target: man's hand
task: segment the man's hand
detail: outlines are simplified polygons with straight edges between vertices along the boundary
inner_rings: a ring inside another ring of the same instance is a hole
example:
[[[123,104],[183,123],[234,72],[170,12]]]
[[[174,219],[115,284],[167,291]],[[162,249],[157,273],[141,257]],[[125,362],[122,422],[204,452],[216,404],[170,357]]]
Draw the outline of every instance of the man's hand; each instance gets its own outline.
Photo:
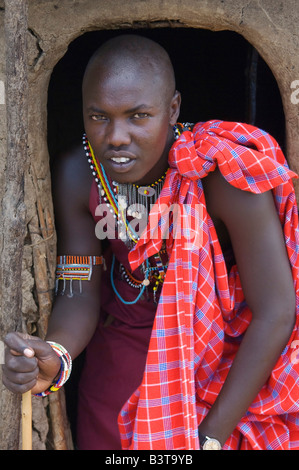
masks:
[[[12,392],[21,394],[29,390],[34,394],[42,392],[48,389],[59,372],[61,364],[60,359],[56,353],[48,343],[37,337],[19,333],[8,333],[4,340],[6,345],[5,356],[5,363],[3,366],[3,384]]]

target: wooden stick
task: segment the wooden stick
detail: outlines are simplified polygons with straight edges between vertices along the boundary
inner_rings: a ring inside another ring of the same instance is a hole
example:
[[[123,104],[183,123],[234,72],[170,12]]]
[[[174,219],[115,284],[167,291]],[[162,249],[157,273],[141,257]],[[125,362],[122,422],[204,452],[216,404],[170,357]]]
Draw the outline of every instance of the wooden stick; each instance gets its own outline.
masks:
[[[31,391],[27,391],[22,396],[22,450],[32,450],[32,400]]]

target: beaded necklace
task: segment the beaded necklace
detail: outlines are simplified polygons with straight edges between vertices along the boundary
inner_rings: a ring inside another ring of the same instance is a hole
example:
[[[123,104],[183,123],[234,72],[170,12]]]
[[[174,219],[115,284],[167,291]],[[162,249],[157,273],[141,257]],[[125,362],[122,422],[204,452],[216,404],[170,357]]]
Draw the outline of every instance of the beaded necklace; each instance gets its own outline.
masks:
[[[99,203],[104,202],[117,221],[118,226],[119,238],[125,240],[127,234],[133,243],[130,248],[138,242],[138,236],[133,228],[130,224],[126,216],[133,217],[137,219],[146,221],[150,205],[154,203],[157,196],[160,192],[162,188],[166,174],[150,185],[146,186],[142,186],[135,184],[121,184],[114,181],[110,182],[108,177],[102,164],[98,164],[91,146],[87,139],[85,133],[83,136],[83,144],[89,164],[98,187],[99,197]]]
[[[119,234],[119,238],[126,242],[126,234],[128,234],[131,244],[130,249],[138,242],[139,237],[128,221],[126,214],[140,220],[147,218],[148,212],[150,205],[154,203],[162,188],[166,174],[150,185],[146,186],[142,186],[135,184],[120,184],[114,181],[110,182],[102,164],[98,164],[92,148],[87,138],[86,133],[83,136],[83,146],[93,175],[98,187],[100,205],[103,199],[112,214],[117,221]],[[153,283],[154,302],[156,300],[156,296],[159,286],[163,284],[167,266],[162,263],[161,252],[153,255],[155,266],[150,266],[148,258],[142,269],[144,273],[144,277],[143,281],[135,279],[129,271],[122,265],[120,265],[122,276],[130,286],[141,290],[135,300],[131,301],[127,301],[121,297],[116,288],[113,275],[115,262],[115,257],[113,254],[110,276],[112,287],[115,293],[122,302],[126,304],[135,304],[142,296],[146,287]],[[185,130],[190,130],[192,125],[188,123],[184,124],[178,123],[174,128],[174,132],[175,140]]]
[[[141,208],[144,207],[141,203],[142,199],[134,199],[134,191],[145,199],[149,198],[153,199],[156,195],[156,191],[160,192],[165,178],[165,174],[154,183],[148,186],[130,185],[120,185],[113,181],[110,183],[109,179],[102,165],[97,162],[92,148],[85,134],[83,136],[83,144],[90,167],[98,187],[100,202],[103,200],[117,221],[119,232],[119,238],[125,241],[123,234],[127,233],[133,246],[137,243],[139,238],[127,219],[126,214],[139,219],[144,215]],[[150,266],[149,259],[141,268],[144,274],[144,278],[142,281],[134,278],[132,274],[121,264],[120,267],[122,278],[132,287],[140,289],[138,296],[131,302],[127,301],[121,297],[116,288],[113,275],[115,263],[115,257],[113,254],[110,276],[112,287],[115,293],[122,302],[126,304],[135,304],[142,296],[146,288],[153,283],[153,292],[155,301],[158,288],[163,283],[167,266],[162,263],[160,253],[157,253],[153,256],[156,266]],[[128,199],[132,204],[127,204]]]

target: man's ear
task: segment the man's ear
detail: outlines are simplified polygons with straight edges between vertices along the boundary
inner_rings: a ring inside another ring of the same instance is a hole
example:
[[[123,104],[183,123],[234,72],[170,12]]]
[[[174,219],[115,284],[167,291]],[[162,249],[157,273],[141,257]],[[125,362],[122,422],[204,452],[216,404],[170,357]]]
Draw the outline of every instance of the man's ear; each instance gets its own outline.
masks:
[[[173,126],[176,124],[180,113],[181,99],[181,93],[176,90],[170,104],[170,125]]]

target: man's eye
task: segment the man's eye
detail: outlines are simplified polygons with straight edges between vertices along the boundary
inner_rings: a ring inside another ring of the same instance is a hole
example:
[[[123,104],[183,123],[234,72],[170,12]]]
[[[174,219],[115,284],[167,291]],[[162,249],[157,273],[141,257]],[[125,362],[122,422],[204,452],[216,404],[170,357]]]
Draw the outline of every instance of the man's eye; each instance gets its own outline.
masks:
[[[103,121],[107,118],[105,116],[97,114],[93,114],[92,116],[91,114],[91,119],[95,121]]]
[[[134,119],[141,119],[149,117],[149,114],[147,113],[143,113],[139,112],[141,113],[135,113],[133,116]]]

